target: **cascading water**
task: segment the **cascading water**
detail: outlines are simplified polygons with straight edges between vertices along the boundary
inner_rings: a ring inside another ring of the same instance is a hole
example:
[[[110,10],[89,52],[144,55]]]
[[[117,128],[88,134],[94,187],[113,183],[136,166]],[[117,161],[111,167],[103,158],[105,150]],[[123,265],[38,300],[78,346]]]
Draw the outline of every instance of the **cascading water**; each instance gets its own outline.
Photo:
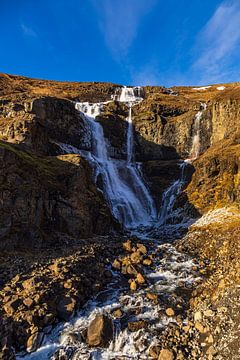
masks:
[[[161,226],[166,225],[167,221],[171,219],[173,212],[174,205],[176,201],[177,196],[180,194],[185,183],[185,171],[187,164],[192,162],[194,160],[199,156],[201,146],[200,135],[200,129],[201,121],[203,114],[207,107],[207,104],[201,102],[201,107],[195,116],[193,125],[193,129],[192,146],[190,152],[190,158],[183,161],[179,164],[181,171],[181,175],[179,179],[175,181],[167,188],[163,194],[162,198],[162,202],[157,224]]]
[[[201,108],[196,115],[195,118],[193,125],[193,132],[192,145],[190,153],[190,158],[187,160],[191,161],[194,160],[199,156],[201,143],[200,142],[200,130],[201,120],[203,115],[203,111],[205,111],[207,107],[207,104],[205,103],[201,103]]]
[[[140,88],[133,88],[123,87],[118,100],[125,103],[129,109],[129,113],[127,119],[128,123],[127,138],[127,162],[123,160],[118,160],[110,158],[108,154],[108,144],[105,138],[102,126],[96,119],[105,103],[99,103],[91,104],[86,102],[76,104],[76,108],[80,111],[85,114],[85,118],[91,128],[92,136],[92,149],[91,154],[85,154],[86,158],[95,166],[95,179],[101,178],[102,190],[111,208],[113,215],[127,228],[135,228],[138,226],[148,224],[156,218],[156,211],[154,202],[144,182],[138,169],[133,161],[133,141],[132,106],[142,100],[140,96],[141,92]],[[137,97],[135,94],[137,91]]]
[[[160,211],[158,225],[162,226],[163,224],[164,226],[171,216],[177,196],[181,193],[183,187],[185,182],[185,170],[187,163],[184,161],[179,164],[179,166],[181,170],[181,175],[179,179],[174,182],[167,188],[163,194],[162,199],[162,203]]]

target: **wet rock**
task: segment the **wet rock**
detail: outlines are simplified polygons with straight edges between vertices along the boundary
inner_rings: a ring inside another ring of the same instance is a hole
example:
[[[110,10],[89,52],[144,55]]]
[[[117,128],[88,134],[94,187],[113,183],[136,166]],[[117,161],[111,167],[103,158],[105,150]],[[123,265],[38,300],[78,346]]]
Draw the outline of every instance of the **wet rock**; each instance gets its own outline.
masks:
[[[40,332],[37,332],[30,336],[30,337],[27,342],[27,351],[29,352],[33,352],[37,350],[41,345],[42,341],[43,341],[44,333]]]
[[[4,306],[4,309],[7,314],[11,316],[12,315],[17,311],[19,306],[20,306],[21,302],[21,301],[18,297],[14,297],[11,301],[7,302]]]
[[[152,358],[155,360],[156,359],[158,359],[160,351],[160,347],[156,345],[154,345],[150,347],[149,350],[149,354],[151,357]]]
[[[133,264],[139,264],[142,260],[142,256],[140,252],[141,251],[135,251],[135,252],[131,254],[131,260]]]
[[[128,325],[128,329],[132,332],[134,332],[144,328],[146,328],[147,324],[148,323],[144,320],[140,320],[142,321],[129,322]]]
[[[87,330],[87,342],[89,346],[94,346],[92,347],[99,346],[106,347],[112,339],[113,337],[113,325],[112,321],[108,316],[99,314],[93,319],[89,326]]]
[[[157,294],[148,292],[146,295],[146,297],[150,300],[155,302],[155,304],[158,300],[158,295]]]
[[[123,315],[123,311],[122,313],[121,309],[116,309],[118,310],[113,311],[112,316],[115,318],[121,318]]]
[[[145,279],[141,273],[138,273],[136,277],[136,279],[137,283],[141,285],[145,283]]]
[[[152,264],[152,260],[149,258],[143,260],[143,265],[147,266],[151,266]]]
[[[174,354],[171,350],[167,349],[162,349],[160,352],[158,359],[159,360],[174,360]]]
[[[119,260],[115,259],[112,265],[114,269],[120,270],[121,268],[121,264]]]
[[[131,279],[130,282],[130,290],[132,291],[136,291],[137,289],[137,285],[136,281]]]
[[[66,296],[61,299],[60,300],[57,306],[57,313],[59,318],[66,321],[70,318],[74,311],[76,307],[76,300],[70,297],[70,296]]]
[[[126,272],[127,274],[136,276],[138,273],[137,269],[132,265],[128,265],[126,269]]]
[[[123,249],[128,252],[131,252],[132,250],[132,245],[131,240],[127,240],[127,241],[123,243]]]
[[[171,308],[167,308],[166,311],[167,316],[171,317],[175,315],[175,311]]]
[[[137,246],[139,252],[144,255],[147,254],[147,250],[146,246],[140,243],[138,243]]]

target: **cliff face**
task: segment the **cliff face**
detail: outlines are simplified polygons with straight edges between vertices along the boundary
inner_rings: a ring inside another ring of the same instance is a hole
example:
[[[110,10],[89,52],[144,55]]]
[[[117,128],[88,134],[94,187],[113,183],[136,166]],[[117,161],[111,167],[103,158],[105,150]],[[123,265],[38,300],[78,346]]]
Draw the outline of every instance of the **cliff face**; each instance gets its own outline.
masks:
[[[0,142],[0,164],[1,168],[0,187],[0,222],[1,226],[0,233],[0,249],[5,250],[14,250],[35,248],[68,241],[68,238],[85,238],[97,234],[107,234],[113,227],[117,229],[117,225],[113,219],[101,193],[97,190],[91,179],[92,173],[91,169],[84,159],[77,155],[64,155],[56,157],[42,157],[20,150],[19,147]]]
[[[183,205],[185,200],[189,202],[199,211],[203,212],[220,205],[238,201],[238,157],[237,134],[239,130],[239,115],[240,89],[238,84],[225,85],[222,91],[217,85],[204,89],[194,89],[187,87],[168,89],[161,87],[144,87],[144,100],[133,108],[134,142],[134,160],[142,162],[142,171],[159,208],[163,193],[169,184],[181,176],[177,160],[191,158],[194,139],[198,130],[199,141],[198,158],[186,170],[186,176],[189,182],[193,173],[192,179],[184,194],[178,200],[177,205]],[[74,197],[71,193],[70,186],[66,185],[73,173],[76,180],[81,173],[85,180],[81,188],[83,193],[89,185],[94,194],[92,204],[96,204],[96,210],[100,207],[106,208],[107,204],[92,182],[91,170],[80,157],[79,164],[70,164],[63,160],[55,157],[65,153],[57,144],[64,143],[81,150],[91,150],[92,142],[90,129],[83,116],[76,110],[74,101],[107,102],[103,107],[103,111],[97,118],[103,127],[104,134],[108,141],[111,158],[126,158],[126,136],[128,125],[126,118],[129,112],[125,105],[116,101],[109,101],[116,90],[117,85],[101,83],[65,83],[30,79],[2,74],[0,78],[0,140],[17,145],[14,149],[30,152],[31,156],[41,156],[40,162],[45,161],[44,157],[51,156],[51,161],[55,161],[55,170],[64,174],[59,182],[68,188],[68,201],[72,202]],[[92,215],[88,208],[95,208],[84,194],[79,204],[85,203],[85,213],[79,222],[74,214],[71,227],[69,223],[67,233],[76,236],[89,236],[93,231],[97,211]],[[96,232],[101,233],[109,231],[114,223],[110,213],[104,215],[109,219],[102,227],[96,225]],[[58,218],[63,210],[51,205],[51,212],[45,214],[45,218]],[[44,224],[59,232],[64,227],[61,221]],[[2,169],[8,168],[5,154],[2,158]],[[201,111],[201,118],[196,129],[196,116]],[[28,195],[31,204],[34,200],[33,191]],[[38,218],[35,225],[43,229],[42,224]],[[19,158],[14,153],[16,166],[20,164]],[[42,182],[47,181],[47,175],[42,174]],[[69,215],[62,216],[67,223]],[[48,207],[42,199],[44,209]],[[44,198],[50,196],[44,193]],[[60,198],[59,194],[54,196]]]

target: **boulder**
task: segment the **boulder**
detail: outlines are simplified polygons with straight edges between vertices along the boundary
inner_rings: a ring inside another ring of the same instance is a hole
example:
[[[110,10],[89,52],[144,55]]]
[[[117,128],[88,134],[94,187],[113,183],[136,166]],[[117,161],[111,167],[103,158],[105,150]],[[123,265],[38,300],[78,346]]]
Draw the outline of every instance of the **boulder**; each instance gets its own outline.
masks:
[[[70,297],[70,296],[66,296],[62,298],[57,305],[57,314],[60,319],[63,320],[67,321],[70,318],[74,311],[76,307],[76,300]]]
[[[160,352],[158,359],[159,360],[174,360],[174,354],[171,350],[167,349],[162,349]]]
[[[109,343],[113,338],[114,331],[113,327],[113,323],[111,319],[107,316],[102,314],[98,314],[91,322],[88,327],[87,332],[87,341],[88,345],[93,347],[98,346],[103,347],[107,347]]]
[[[30,336],[27,342],[27,351],[29,352],[33,352],[37,350],[40,346],[43,340],[44,334],[43,332],[37,332]]]

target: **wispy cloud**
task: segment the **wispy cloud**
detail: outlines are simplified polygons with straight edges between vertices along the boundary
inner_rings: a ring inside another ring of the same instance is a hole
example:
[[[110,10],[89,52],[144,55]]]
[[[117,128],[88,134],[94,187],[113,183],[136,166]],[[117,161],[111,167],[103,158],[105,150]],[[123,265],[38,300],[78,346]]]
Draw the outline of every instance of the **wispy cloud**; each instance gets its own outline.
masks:
[[[100,16],[99,26],[104,36],[105,42],[112,53],[114,57],[118,57],[122,58],[127,55],[132,44],[137,35],[138,30],[142,19],[153,7],[156,3],[156,0],[102,0],[101,2],[98,0],[92,0]]]
[[[30,27],[26,25],[26,24],[22,22],[21,24],[21,28],[24,34],[25,35],[27,36],[36,38],[37,37],[37,33]]]
[[[151,61],[139,69],[133,68],[131,71],[132,85],[137,85],[141,86],[152,85],[152,86],[157,85],[161,82],[161,77],[159,71],[158,63],[155,61]]]
[[[214,82],[226,78],[230,75],[231,71],[230,67],[233,59],[238,53],[240,42],[240,0],[233,0],[231,1],[226,1],[222,2],[208,22],[202,30],[199,35],[196,45],[198,56],[193,65],[192,70],[200,73],[202,77],[202,81]]]

